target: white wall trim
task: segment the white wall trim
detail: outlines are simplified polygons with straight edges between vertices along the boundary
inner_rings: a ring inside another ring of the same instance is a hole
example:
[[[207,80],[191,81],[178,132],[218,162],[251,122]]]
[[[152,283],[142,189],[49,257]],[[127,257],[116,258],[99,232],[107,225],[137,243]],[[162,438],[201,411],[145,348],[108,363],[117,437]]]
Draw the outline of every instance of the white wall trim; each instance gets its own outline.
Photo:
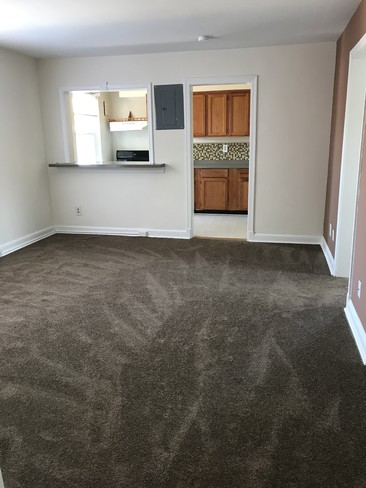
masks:
[[[152,83],[140,83],[118,84],[105,81],[98,84],[88,85],[77,85],[60,87],[59,91],[60,109],[62,128],[62,134],[63,138],[65,163],[73,162],[71,156],[72,152],[70,150],[72,141],[70,139],[68,116],[66,106],[66,97],[70,91],[100,91],[104,92],[133,89],[147,89],[147,108],[149,124],[148,126],[149,146],[149,163],[153,166],[155,162],[154,141],[154,131],[153,104]]]
[[[320,244],[325,258],[327,262],[329,270],[332,276],[335,276],[335,261],[333,256],[325,239],[324,236],[322,236]]]
[[[143,237],[167,238],[186,239],[191,239],[193,235],[193,229],[189,228],[182,230],[158,229],[125,228],[86,226],[69,226],[57,225],[54,227],[49,227],[23,237],[0,246],[0,257],[1,257],[55,234],[55,233],[74,234],[114,235],[118,236]],[[322,245],[322,236],[283,235],[275,234],[260,234],[248,231],[247,240],[253,242],[299,244],[305,244]]]
[[[249,149],[249,176],[248,199],[248,208],[247,231],[255,232],[255,203],[256,173],[257,131],[257,119],[258,87],[257,89],[258,81],[258,76],[256,75],[251,77],[252,79],[250,83],[251,84],[250,115],[250,126]]]
[[[269,234],[261,234],[252,232],[248,233],[247,240],[251,242],[275,243],[294,244],[304,244],[321,245],[321,236],[301,235],[291,235]]]
[[[363,56],[362,52],[363,50],[366,46],[366,34],[363,35],[363,36],[358,42],[352,49],[350,52],[350,55],[355,58],[361,57]]]
[[[255,188],[256,166],[257,115],[257,93],[258,75],[240,75],[235,76],[195,78],[187,79],[184,84],[185,98],[185,110],[186,128],[185,132],[186,154],[187,165],[186,174],[186,190],[187,212],[187,228],[193,228],[194,197],[193,164],[193,151],[192,147],[193,137],[193,132],[192,87],[198,85],[237,84],[251,84],[250,115],[250,128],[249,145],[250,149],[249,156],[249,185],[248,208],[247,233],[254,232],[255,212]]]
[[[363,362],[366,366],[366,333],[354,306],[352,300],[348,299],[346,307],[344,310],[355,341],[360,355]]]
[[[1,245],[0,248],[0,257],[2,257],[34,243],[38,241],[48,237],[55,234],[55,230],[53,226],[52,227],[48,227],[14,240]]]
[[[152,229],[130,228],[101,227],[89,226],[64,226],[56,225],[55,228],[56,233],[77,234],[109,235],[135,237],[146,237],[167,238],[190,239],[192,233],[191,229],[179,230]]]
[[[366,59],[366,34],[365,34],[350,52],[349,57],[349,61],[345,115],[343,135],[338,203],[338,208],[336,228],[335,255],[335,276],[347,277],[350,275],[352,258],[357,197],[360,163],[360,152],[362,140],[362,129],[357,134],[353,124],[355,118],[361,117],[360,126],[364,124],[363,114],[364,115],[365,91],[363,82],[356,85],[353,84],[361,75],[354,71],[358,67],[354,65],[357,59]],[[358,156],[348,154],[351,149],[357,148]],[[357,114],[358,105],[362,114]],[[362,96],[363,102],[363,107],[359,102]],[[359,103],[355,104],[355,96]],[[351,138],[352,144],[349,141]],[[364,82],[364,75],[362,79]]]

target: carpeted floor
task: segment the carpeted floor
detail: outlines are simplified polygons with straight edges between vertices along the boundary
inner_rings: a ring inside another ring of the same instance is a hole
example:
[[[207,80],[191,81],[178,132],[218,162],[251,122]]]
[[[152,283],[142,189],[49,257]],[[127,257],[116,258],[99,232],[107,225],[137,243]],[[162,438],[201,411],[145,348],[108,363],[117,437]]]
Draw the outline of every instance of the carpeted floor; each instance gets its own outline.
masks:
[[[366,488],[366,374],[344,316],[347,281],[330,277],[319,246],[251,244],[243,242],[199,240],[184,241],[159,239],[57,235],[0,259],[0,464],[6,488]]]

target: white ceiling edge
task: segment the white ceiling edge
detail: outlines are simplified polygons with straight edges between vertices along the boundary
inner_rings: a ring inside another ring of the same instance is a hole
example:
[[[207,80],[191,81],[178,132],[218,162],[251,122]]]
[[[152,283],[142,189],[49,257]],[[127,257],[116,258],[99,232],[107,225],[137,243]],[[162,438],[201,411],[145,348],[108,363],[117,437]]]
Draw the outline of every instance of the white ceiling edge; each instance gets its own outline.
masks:
[[[45,0],[1,0],[0,33],[0,46],[38,58],[97,56],[233,49],[336,41],[339,37],[359,5],[361,0],[254,0],[210,0],[175,2],[173,8],[170,0],[142,0],[124,3],[122,8],[119,0],[89,0],[87,9],[82,2],[67,0],[60,2]],[[209,41],[198,42],[199,36],[209,36]]]

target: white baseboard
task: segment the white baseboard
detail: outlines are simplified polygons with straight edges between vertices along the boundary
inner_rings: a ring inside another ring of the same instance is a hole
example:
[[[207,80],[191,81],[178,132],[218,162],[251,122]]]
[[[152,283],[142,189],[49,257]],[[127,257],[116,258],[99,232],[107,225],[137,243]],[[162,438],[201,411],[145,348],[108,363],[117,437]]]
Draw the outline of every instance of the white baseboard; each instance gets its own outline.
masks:
[[[38,241],[48,237],[55,234],[55,230],[53,226],[52,227],[48,227],[22,237],[4,244],[0,246],[0,257],[2,257],[34,243]]]
[[[56,233],[77,234],[109,235],[136,237],[147,237],[166,238],[189,239],[191,238],[191,229],[181,230],[155,230],[135,228],[124,228],[84,226],[64,226],[56,225],[55,228]]]
[[[4,244],[0,246],[0,257],[2,257],[57,233],[78,234],[110,235],[114,235],[135,237],[140,236],[161,238],[192,239],[192,229],[180,230],[158,230],[140,229],[118,228],[97,227],[77,226],[52,226],[22,237]]]
[[[364,365],[366,365],[366,333],[364,328],[354,306],[352,300],[348,299],[345,311],[346,316],[357,346],[359,352]]]
[[[321,240],[320,244],[329,268],[329,270],[332,276],[335,276],[335,261],[333,256],[324,237],[322,237]]]
[[[251,242],[275,243],[292,244],[306,244],[319,245],[321,241],[321,236],[303,235],[291,235],[269,234],[262,234],[258,233],[248,232],[247,240]]]

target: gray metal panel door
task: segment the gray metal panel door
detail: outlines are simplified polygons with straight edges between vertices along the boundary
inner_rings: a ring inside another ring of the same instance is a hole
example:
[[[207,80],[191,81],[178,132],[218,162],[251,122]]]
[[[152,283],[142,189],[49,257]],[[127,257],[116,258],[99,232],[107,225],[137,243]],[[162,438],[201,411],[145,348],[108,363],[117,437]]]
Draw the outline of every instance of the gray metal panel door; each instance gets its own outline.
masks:
[[[183,87],[182,83],[177,85],[158,85],[154,86],[155,105],[156,113],[156,129],[159,130],[180,129],[184,129],[184,117],[183,94]]]

